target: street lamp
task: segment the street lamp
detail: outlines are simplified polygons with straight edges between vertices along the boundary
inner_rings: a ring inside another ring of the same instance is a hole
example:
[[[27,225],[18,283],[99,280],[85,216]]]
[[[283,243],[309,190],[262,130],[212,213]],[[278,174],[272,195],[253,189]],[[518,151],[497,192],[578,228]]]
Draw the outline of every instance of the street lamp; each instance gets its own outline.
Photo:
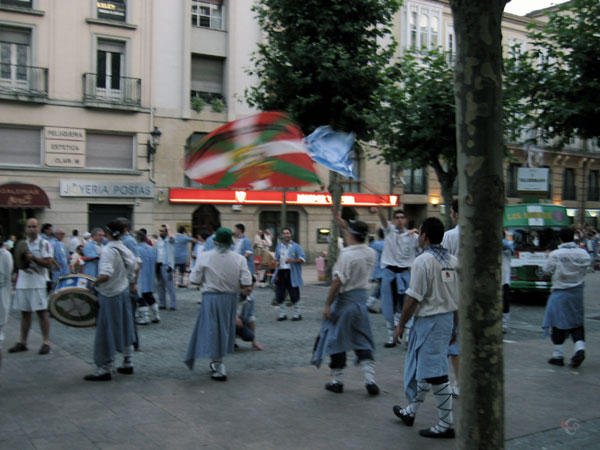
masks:
[[[147,141],[147,162],[150,163],[152,157],[156,152],[157,148],[159,144],[160,137],[162,134],[160,130],[155,126],[150,134],[152,139]]]

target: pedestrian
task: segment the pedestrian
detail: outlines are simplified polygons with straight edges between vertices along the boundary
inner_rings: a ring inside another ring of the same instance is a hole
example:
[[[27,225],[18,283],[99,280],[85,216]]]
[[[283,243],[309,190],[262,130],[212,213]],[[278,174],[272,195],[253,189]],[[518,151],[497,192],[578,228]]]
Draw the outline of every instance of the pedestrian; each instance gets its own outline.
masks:
[[[192,271],[194,267],[198,257],[202,251],[204,251],[206,237],[208,237],[207,235],[199,234],[195,235],[196,242],[193,248],[192,252],[190,272]]]
[[[141,267],[141,259],[139,258],[137,242],[131,233],[131,224],[130,220],[124,217],[119,217],[115,220],[122,224],[123,231],[119,238],[125,247],[129,249],[136,258],[138,265],[138,272],[136,272],[136,283],[139,270],[140,265]],[[136,289],[131,291],[130,297],[132,318],[134,325],[134,331],[135,337],[133,345],[135,350],[139,351],[140,342],[136,319],[138,300],[139,295],[137,289],[137,283],[136,284]]]
[[[551,365],[564,366],[564,342],[570,333],[575,349],[569,364],[571,368],[578,368],[585,358],[584,321],[584,305],[583,300],[584,278],[591,261],[589,254],[586,250],[578,247],[574,240],[574,231],[569,228],[562,228],[559,232],[559,239],[561,243],[557,249],[549,253],[548,258],[543,268],[544,272],[552,274],[552,292],[547,302],[542,326],[547,336],[549,332],[555,348],[551,357],[548,361]]]
[[[252,347],[258,350],[264,350],[263,348],[256,339],[256,328],[255,305],[255,300],[253,294],[240,293],[239,312],[236,321],[236,335],[246,342],[252,342]]]
[[[400,321],[394,332],[394,339],[398,340],[405,331],[405,326],[414,315],[414,323],[410,333],[404,368],[404,384],[406,396],[409,403],[407,407],[394,406],[393,412],[406,426],[412,426],[417,412],[429,390],[433,390],[439,417],[438,425],[418,431],[421,436],[433,438],[455,438],[452,408],[452,392],[448,376],[448,344],[455,340],[458,321],[457,311],[458,285],[458,276],[456,272],[459,260],[440,245],[444,232],[444,226],[438,218],[427,218],[420,227],[419,244],[424,252],[416,258],[412,266],[411,278]]]
[[[83,245],[79,245],[76,249],[75,253],[72,254],[70,258],[70,269],[72,273],[81,273],[83,269],[84,265],[83,254]]]
[[[5,241],[4,242],[4,247],[8,250],[12,252],[13,249],[17,239],[15,235],[10,235],[8,239]]]
[[[70,255],[76,252],[78,246],[82,244],[82,243],[79,237],[79,230],[77,229],[73,229],[72,231],[72,235],[69,240],[69,253]]]
[[[507,239],[507,234],[504,230],[504,238],[502,242],[502,285],[503,303],[502,326],[503,334],[507,333],[509,328],[510,312],[510,291],[511,269],[511,260],[514,253],[514,241]]]
[[[591,261],[589,269],[590,272],[594,272],[598,253],[598,237],[596,232],[597,231],[590,227],[587,233],[587,237],[585,241],[585,247],[590,256]]]
[[[419,247],[418,242],[418,234],[413,230],[405,229],[407,220],[404,211],[400,209],[394,211],[392,223],[388,222],[381,207],[379,207],[378,212],[381,224],[384,230],[385,238],[381,258],[380,266],[383,271],[381,285],[382,311],[386,322],[388,333],[388,339],[385,344],[386,348],[394,347],[396,343],[393,337],[395,326],[398,324],[404,301],[404,297],[410,281],[410,269]]]
[[[101,245],[105,238],[105,234],[103,228],[94,228],[90,234],[90,238],[84,246],[83,251],[83,259],[84,261],[83,274],[96,278],[98,274],[98,265],[101,254]]]
[[[258,230],[254,238],[253,249],[255,257],[258,257],[260,263],[257,272],[257,285],[260,287],[266,287],[266,283],[268,274],[274,261],[274,254],[271,250],[272,242],[272,235],[271,231],[267,229],[266,231]]]
[[[2,362],[2,351],[4,338],[3,327],[7,324],[10,312],[11,281],[13,269],[13,260],[12,255],[8,249],[4,246],[4,229],[0,224],[0,367]]]
[[[156,265],[157,249],[147,244],[147,237],[145,233],[140,230],[135,233],[136,237],[138,255],[141,261],[141,267],[139,273],[137,282],[138,302],[138,312],[136,322],[141,325],[146,325],[150,323],[160,323],[159,305],[153,294],[156,271],[155,269]]]
[[[368,225],[361,221],[351,221],[347,223],[338,215],[336,210],[331,208],[344,236],[345,244],[341,251],[332,272],[333,278],[323,313],[324,318],[311,362],[319,368],[323,358],[328,355],[330,359],[331,381],[325,385],[325,389],[337,393],[343,393],[343,372],[346,365],[346,352],[353,351],[365,377],[365,386],[369,395],[379,395],[379,388],[375,382],[374,344],[366,304],[369,280],[375,261],[375,252],[364,243],[368,233]]]
[[[286,307],[284,303],[286,290],[289,293],[293,309],[292,321],[299,321],[303,319],[300,310],[300,292],[299,287],[303,285],[302,272],[302,264],[306,261],[304,251],[301,246],[292,240],[292,231],[288,226],[282,229],[280,241],[276,247],[275,258],[277,262],[277,266],[273,278],[276,288],[276,295],[275,299],[280,308],[280,312],[277,321],[283,321],[287,319],[286,311]]]
[[[175,241],[174,245],[175,259],[176,277],[178,277],[177,286],[184,289],[186,286],[184,280],[187,269],[189,257],[189,243],[195,243],[195,239],[191,237],[187,236],[185,226],[179,226],[178,232],[175,236]]]
[[[21,317],[20,340],[8,351],[11,353],[27,351],[27,339],[31,324],[33,310],[37,314],[43,341],[38,353],[44,355],[50,353],[50,343],[49,339],[50,329],[50,324],[48,312],[47,283],[49,279],[48,272],[52,265],[52,249],[50,243],[42,238],[39,234],[39,224],[35,218],[31,218],[26,221],[25,236],[26,249],[23,258],[23,266],[19,268],[16,285],[15,296],[16,307],[21,311]]]
[[[103,250],[100,259],[98,276],[95,282],[95,286],[98,292],[98,312],[94,345],[94,362],[97,370],[93,373],[84,377],[85,381],[110,381],[116,351],[123,353],[123,365],[117,369],[118,373],[129,375],[135,373],[132,358],[135,335],[130,293],[136,289],[135,281],[138,265],[137,258],[119,239],[124,232],[123,222],[114,219],[105,226],[106,235],[109,242]]]
[[[211,362],[209,366],[212,373],[211,378],[216,381],[227,381],[227,373],[223,358],[229,353],[233,352],[235,343],[237,309],[240,292],[247,295],[252,291],[252,278],[247,266],[246,259],[231,250],[233,232],[226,228],[219,228],[215,234],[214,241],[215,248],[201,253],[197,263],[190,276],[190,281],[200,286],[202,290],[202,301],[200,305],[197,319],[186,354],[185,363],[192,371],[196,358],[210,358]]]
[[[52,265],[50,269],[50,280],[48,284],[48,292],[51,292],[54,288],[58,279],[69,274],[70,272],[68,262],[62,246],[57,238],[52,225],[48,223],[42,224],[41,233],[41,237],[50,243],[52,250]]]
[[[166,298],[168,294],[170,300],[169,311],[176,311],[176,295],[174,283],[175,255],[175,251],[174,247],[175,241],[173,235],[167,224],[163,224],[159,229],[159,236],[156,242],[157,253],[156,274],[158,285],[159,305],[159,309],[167,309]]]
[[[249,239],[245,235],[245,226],[240,223],[235,226],[233,231],[234,233],[234,250],[245,258],[247,262],[248,268],[251,274],[254,275],[255,272],[254,267],[254,253],[252,249],[252,245]]]
[[[453,228],[445,232],[441,244],[449,253],[458,259],[459,254],[460,242],[459,209],[458,200],[454,198],[450,211],[450,218],[454,225]],[[460,338],[458,333],[455,342],[448,347],[448,354],[454,374],[454,383],[452,387],[452,393],[454,397],[458,397],[460,392],[459,385],[460,349]]]
[[[369,247],[375,251],[376,258],[374,267],[371,275],[371,279],[375,284],[366,304],[368,312],[373,313],[379,313],[379,310],[376,309],[374,305],[377,300],[381,297],[381,290],[382,270],[380,266],[381,256],[384,246],[384,239],[385,237],[383,229],[379,228],[377,231],[377,238],[370,242]]]

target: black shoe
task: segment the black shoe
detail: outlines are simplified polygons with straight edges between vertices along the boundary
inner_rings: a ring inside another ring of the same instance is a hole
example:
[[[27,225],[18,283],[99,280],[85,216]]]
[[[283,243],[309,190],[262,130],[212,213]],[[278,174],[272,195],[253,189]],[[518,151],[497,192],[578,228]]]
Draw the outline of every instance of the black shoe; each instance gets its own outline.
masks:
[[[336,383],[330,382],[325,385],[325,389],[335,393],[343,393],[343,383]]]
[[[23,352],[28,350],[27,346],[26,345],[19,342],[12,347],[7,351],[10,353]]]
[[[225,375],[219,375],[215,373],[214,372],[211,376],[211,379],[215,381],[218,381],[223,382],[227,381],[227,376]]]
[[[287,316],[285,315],[281,316],[280,315],[277,319],[277,321],[283,321],[287,320]]]
[[[118,373],[123,374],[130,375],[134,373],[134,368],[132,367],[120,367],[116,369]]]
[[[392,348],[396,346],[396,343],[392,342],[386,342],[384,345],[385,348]]]
[[[378,386],[373,382],[374,383],[367,383],[365,386],[369,394],[369,395],[374,396],[378,395],[380,392],[380,390]]]
[[[107,373],[99,374],[92,374],[84,376],[84,380],[89,381],[111,381],[112,377],[110,372],[105,372]]]
[[[302,319],[302,315],[298,314],[299,315],[293,315],[292,319],[290,320],[295,321],[301,321]]]
[[[396,416],[401,419],[403,423],[407,426],[413,426],[415,418],[415,417],[408,414],[406,414],[402,412],[403,408],[398,405],[393,406],[393,411]]]
[[[424,429],[419,431],[419,434],[424,437],[435,438],[455,438],[455,433],[454,429],[447,429],[446,431],[442,432],[433,431],[430,427],[429,429]]]
[[[375,309],[370,306],[368,306],[367,309],[368,312],[374,314],[378,314],[379,312],[379,311]]]
[[[166,306],[159,306],[159,310],[166,310],[167,309]]]
[[[178,309],[174,307],[170,307],[169,310],[171,311],[175,311]]]
[[[556,358],[554,357],[548,360],[548,362],[549,364],[559,366],[564,366],[564,360],[562,357]]]
[[[50,350],[50,346],[47,344],[43,344],[40,348],[38,353],[41,355],[44,355],[49,354]]]
[[[584,360],[585,358],[585,354],[584,350],[578,350],[572,357],[570,361],[569,366],[571,368],[575,368],[579,367]]]

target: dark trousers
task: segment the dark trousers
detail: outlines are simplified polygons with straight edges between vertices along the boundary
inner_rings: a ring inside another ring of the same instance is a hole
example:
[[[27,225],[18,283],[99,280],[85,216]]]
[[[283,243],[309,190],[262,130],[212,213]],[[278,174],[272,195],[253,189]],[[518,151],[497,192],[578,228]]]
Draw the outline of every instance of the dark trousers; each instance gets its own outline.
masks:
[[[332,369],[342,369],[346,367],[346,353],[330,354],[330,362],[329,367]],[[355,350],[355,353],[359,362],[363,360],[373,360],[373,353],[369,350]]]
[[[584,328],[585,327],[581,326],[576,328],[565,330],[553,327],[551,333],[551,339],[554,345],[558,345],[563,344],[569,334],[571,335],[573,342],[584,341]]]
[[[153,292],[146,292],[141,294],[143,295],[137,299],[137,303],[138,307],[150,306],[154,304],[156,301],[155,297],[153,296]]]
[[[298,302],[300,298],[300,294],[299,287],[293,287],[291,281],[291,273],[290,269],[280,269],[277,274],[277,279],[275,283],[276,287],[276,300],[280,305],[285,299],[285,291],[287,290],[290,296],[291,302],[294,304]]]
[[[510,293],[509,284],[505,284],[502,286],[503,302],[503,313],[509,313],[510,311],[509,298]]]

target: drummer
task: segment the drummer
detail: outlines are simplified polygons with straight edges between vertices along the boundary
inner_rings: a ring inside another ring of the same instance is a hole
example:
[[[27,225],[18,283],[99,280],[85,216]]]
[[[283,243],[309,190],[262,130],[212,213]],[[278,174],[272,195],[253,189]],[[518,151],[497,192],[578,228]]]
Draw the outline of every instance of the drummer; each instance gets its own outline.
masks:
[[[95,283],[98,291],[99,310],[97,320],[94,348],[94,361],[97,368],[96,372],[83,378],[88,381],[109,381],[112,377],[111,373],[116,350],[122,352],[124,357],[123,365],[117,369],[118,373],[130,375],[134,372],[132,357],[133,352],[134,332],[134,326],[130,298],[130,290],[135,291],[135,280],[138,264],[137,259],[118,238],[125,232],[122,222],[115,220],[108,223],[105,227],[106,235],[110,243],[103,248],[99,263],[98,276]]]

